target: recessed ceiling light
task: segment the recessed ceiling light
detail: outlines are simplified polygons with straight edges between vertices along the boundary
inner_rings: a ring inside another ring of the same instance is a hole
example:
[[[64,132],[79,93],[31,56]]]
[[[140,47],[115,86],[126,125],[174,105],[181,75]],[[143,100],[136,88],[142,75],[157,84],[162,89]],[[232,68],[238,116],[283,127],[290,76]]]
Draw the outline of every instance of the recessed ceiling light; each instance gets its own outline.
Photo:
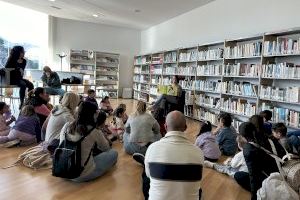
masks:
[[[54,2],[57,0],[50,0],[48,1]]]
[[[99,16],[96,14],[91,15],[96,18]]]

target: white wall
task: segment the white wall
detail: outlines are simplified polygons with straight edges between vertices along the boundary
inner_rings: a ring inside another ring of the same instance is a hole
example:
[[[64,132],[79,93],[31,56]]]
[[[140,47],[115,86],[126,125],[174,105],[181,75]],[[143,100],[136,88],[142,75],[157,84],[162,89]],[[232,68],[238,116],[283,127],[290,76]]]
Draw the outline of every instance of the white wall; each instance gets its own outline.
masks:
[[[69,54],[70,49],[87,50],[93,50],[106,52],[117,53],[121,55],[120,60],[120,88],[127,87],[132,87],[133,66],[133,58],[135,54],[139,53],[140,47],[140,36],[141,32],[137,30],[98,24],[77,21],[65,19],[51,17],[50,28],[50,32],[52,32],[52,39],[48,42],[53,44],[49,46],[53,56],[54,63],[52,63],[52,67],[57,70],[60,70],[60,60],[56,54],[63,52]],[[64,62],[63,66],[63,70],[69,70],[69,57],[67,57]]]
[[[212,42],[227,39],[240,37],[271,31],[289,28],[298,27],[300,26],[300,14],[299,10],[300,6],[300,0],[216,0],[211,3],[193,10],[184,14],[143,31],[141,35],[141,53],[147,53],[181,47],[191,46],[203,43]]]

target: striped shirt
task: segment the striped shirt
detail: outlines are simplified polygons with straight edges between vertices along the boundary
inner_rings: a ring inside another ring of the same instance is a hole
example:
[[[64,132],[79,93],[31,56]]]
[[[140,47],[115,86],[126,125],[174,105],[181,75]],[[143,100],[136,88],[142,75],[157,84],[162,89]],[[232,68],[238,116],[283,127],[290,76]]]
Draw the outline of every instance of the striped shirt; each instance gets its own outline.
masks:
[[[199,193],[202,174],[202,169],[204,160],[202,151],[191,143],[185,136],[185,133],[174,131],[172,132],[168,132],[161,140],[150,145],[146,153],[145,160],[146,173],[150,180],[149,200],[199,200]]]

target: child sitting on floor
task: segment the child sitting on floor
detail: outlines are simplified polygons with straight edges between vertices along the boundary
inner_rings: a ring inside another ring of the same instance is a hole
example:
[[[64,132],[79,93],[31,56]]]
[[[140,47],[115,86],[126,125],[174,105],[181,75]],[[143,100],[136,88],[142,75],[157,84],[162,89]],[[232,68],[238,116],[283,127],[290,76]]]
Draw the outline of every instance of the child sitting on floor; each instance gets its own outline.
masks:
[[[248,173],[248,169],[244,158],[243,151],[243,147],[247,142],[245,138],[239,135],[236,139],[238,144],[238,147],[241,151],[235,155],[231,160],[231,158],[227,159],[224,163],[224,165],[216,163],[213,163],[209,161],[204,161],[204,166],[210,168],[214,169],[219,172],[222,173],[226,174],[233,178],[236,172],[240,172],[241,171],[247,173]]]
[[[261,112],[260,111],[260,116],[263,117],[264,123],[264,128],[266,132],[268,135],[269,136],[273,135],[272,134],[272,123],[270,121],[272,118],[272,112],[269,110],[265,110]]]
[[[101,110],[108,114],[109,115],[111,115],[113,112],[113,110],[110,103],[109,98],[108,96],[105,96],[102,100],[100,104],[100,110]]]
[[[10,112],[9,106],[4,102],[0,102],[0,136],[6,136],[8,135],[10,130],[10,126],[8,126],[16,120],[14,116],[9,117],[9,119],[6,118],[5,115]]]
[[[41,129],[40,125],[39,120],[34,110],[34,106],[27,105],[22,108],[20,115],[17,120],[15,124],[8,134],[8,136],[0,136],[0,143],[4,143],[15,140],[20,140],[20,144],[23,145],[29,145],[35,142],[36,142],[36,135],[40,135],[41,133]]]
[[[272,128],[272,133],[273,137],[277,139],[282,146],[290,153],[298,153],[297,151],[293,151],[293,147],[290,142],[288,137],[287,136],[287,128],[284,123],[276,123]]]
[[[125,113],[123,108],[117,108],[115,111],[115,115],[111,124],[110,129],[113,135],[118,137],[121,142],[123,141],[123,135],[125,130],[123,121],[123,117],[124,113]]]
[[[86,97],[85,101],[90,102],[96,105],[98,109],[98,107],[99,107],[96,99],[95,98],[96,95],[95,90],[91,89],[90,88],[87,92],[88,96]]]
[[[165,136],[166,132],[165,123],[165,119],[166,121],[164,114],[165,116],[165,110],[159,107],[157,108],[155,108],[152,114],[155,119],[156,119],[160,126],[160,132],[163,138]]]
[[[125,125],[128,119],[128,115],[126,113],[126,104],[120,103],[122,104],[118,104],[120,105],[115,109],[119,108],[123,108],[124,112],[124,114],[122,118],[123,118],[123,122]],[[115,116],[115,113],[114,114]]]
[[[198,135],[195,144],[197,146],[201,149],[204,155],[205,160],[208,160],[212,162],[216,162],[220,157],[221,156],[221,152],[217,143],[216,142],[216,136],[212,134],[212,126],[210,122],[209,121],[205,121],[207,122],[202,123],[199,134]]]

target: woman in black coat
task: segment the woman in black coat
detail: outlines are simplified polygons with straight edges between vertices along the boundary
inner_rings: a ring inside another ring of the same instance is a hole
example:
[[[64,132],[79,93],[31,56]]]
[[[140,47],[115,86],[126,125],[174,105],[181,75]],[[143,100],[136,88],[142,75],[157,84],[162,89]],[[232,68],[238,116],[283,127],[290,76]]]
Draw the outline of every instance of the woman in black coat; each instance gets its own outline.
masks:
[[[24,58],[25,52],[23,47],[21,46],[15,46],[11,49],[9,57],[5,66],[5,68],[15,69],[11,72],[10,77],[11,83],[12,85],[16,85],[21,88],[20,89],[19,93],[20,99],[20,109],[24,103],[26,87],[27,89],[28,87],[28,92],[34,88],[33,84],[29,81],[25,79],[23,79],[23,77],[27,62]]]

